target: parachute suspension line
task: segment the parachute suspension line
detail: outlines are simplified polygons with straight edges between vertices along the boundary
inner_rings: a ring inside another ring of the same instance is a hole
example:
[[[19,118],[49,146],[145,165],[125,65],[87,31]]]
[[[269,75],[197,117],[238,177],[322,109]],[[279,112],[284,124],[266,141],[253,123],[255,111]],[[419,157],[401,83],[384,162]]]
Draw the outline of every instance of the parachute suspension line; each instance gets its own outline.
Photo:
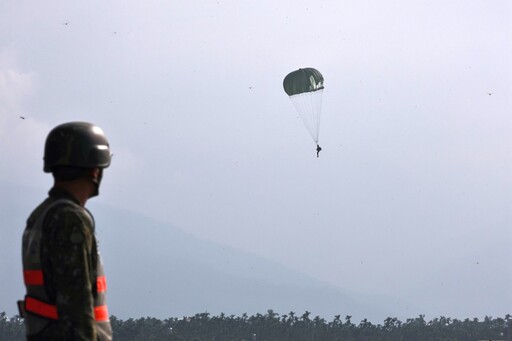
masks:
[[[318,90],[313,92],[297,94],[298,95],[289,96],[292,102],[315,143],[318,144],[319,138],[319,130],[321,114],[322,98],[323,90]]]
[[[315,120],[316,120],[314,124],[316,128],[316,138],[315,142],[318,146],[319,137],[320,125],[321,115],[322,101],[323,93],[323,89],[315,92],[311,98],[311,105],[316,109]]]

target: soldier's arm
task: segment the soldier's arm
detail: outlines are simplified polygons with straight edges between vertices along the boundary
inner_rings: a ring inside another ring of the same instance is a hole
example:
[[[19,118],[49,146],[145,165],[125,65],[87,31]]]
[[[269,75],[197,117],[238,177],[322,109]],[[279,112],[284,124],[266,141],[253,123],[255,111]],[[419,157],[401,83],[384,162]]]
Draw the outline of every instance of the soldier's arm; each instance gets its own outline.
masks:
[[[52,242],[53,246],[49,253],[53,271],[52,279],[59,319],[59,328],[67,339],[78,340],[96,340],[94,325],[94,318],[92,284],[94,280],[93,265],[91,261],[91,253],[93,234],[91,228],[75,208],[61,210],[53,222],[58,227],[54,231]]]

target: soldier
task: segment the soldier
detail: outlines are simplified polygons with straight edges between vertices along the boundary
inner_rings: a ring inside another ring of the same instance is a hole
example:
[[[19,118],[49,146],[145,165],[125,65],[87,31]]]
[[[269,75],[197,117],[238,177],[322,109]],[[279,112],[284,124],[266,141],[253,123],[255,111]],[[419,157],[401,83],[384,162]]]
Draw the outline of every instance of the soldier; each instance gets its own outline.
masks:
[[[55,127],[47,136],[44,154],[44,171],[53,173],[54,185],[49,192],[49,197],[38,206],[29,217],[23,236],[22,254],[23,258],[23,274],[27,293],[24,301],[19,301],[20,315],[24,317],[27,340],[82,340],[95,341],[112,340],[112,331],[105,299],[106,283],[94,233],[94,220],[90,212],[84,207],[88,199],[98,195],[103,169],[110,165],[111,159],[109,144],[102,130],[97,126],[83,122],[70,122]]]

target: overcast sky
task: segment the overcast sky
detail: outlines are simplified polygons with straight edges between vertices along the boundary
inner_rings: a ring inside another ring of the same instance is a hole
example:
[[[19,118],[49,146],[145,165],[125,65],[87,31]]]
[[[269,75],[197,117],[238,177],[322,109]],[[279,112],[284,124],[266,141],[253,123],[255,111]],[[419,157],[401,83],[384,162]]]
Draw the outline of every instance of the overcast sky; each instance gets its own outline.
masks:
[[[100,195],[95,201],[138,212],[172,224],[198,236],[258,254],[348,290],[402,297],[438,316],[465,317],[511,313],[512,171],[512,52],[512,6],[508,0],[420,1],[269,1],[48,1],[2,0],[0,8],[0,179],[41,189],[41,198],[27,198],[35,203],[42,199],[51,185],[51,177],[42,172],[43,143],[48,131],[57,124],[75,120],[94,122],[106,131],[114,155],[112,165],[106,172]],[[284,75],[303,66],[320,69],[325,79],[320,137],[321,155],[316,159],[315,145],[282,87]]]

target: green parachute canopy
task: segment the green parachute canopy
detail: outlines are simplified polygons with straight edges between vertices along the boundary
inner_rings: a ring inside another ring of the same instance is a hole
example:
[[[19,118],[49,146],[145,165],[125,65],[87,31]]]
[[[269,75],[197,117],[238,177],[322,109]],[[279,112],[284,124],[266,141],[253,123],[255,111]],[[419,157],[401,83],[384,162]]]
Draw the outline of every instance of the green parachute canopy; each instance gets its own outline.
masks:
[[[283,85],[285,92],[290,96],[291,96],[303,93],[312,92],[323,89],[323,85],[324,79],[321,73],[317,70],[313,68],[301,68],[301,69],[294,71],[290,73],[284,78]]]
[[[321,73],[317,70],[313,68],[302,68],[288,74],[283,81],[283,86],[285,91],[290,98],[315,143],[318,145],[321,110],[324,79]]]

